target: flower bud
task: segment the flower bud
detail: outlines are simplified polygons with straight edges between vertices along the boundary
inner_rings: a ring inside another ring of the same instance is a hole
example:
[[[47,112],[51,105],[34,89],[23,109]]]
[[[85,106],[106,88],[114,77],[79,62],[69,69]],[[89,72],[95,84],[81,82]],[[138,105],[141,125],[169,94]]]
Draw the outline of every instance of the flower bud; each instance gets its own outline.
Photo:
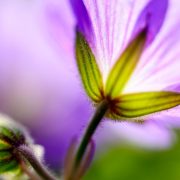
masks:
[[[11,175],[17,175],[22,174],[23,170],[22,169],[22,163],[27,163],[22,158],[19,153],[17,149],[21,146],[27,146],[33,149],[36,154],[36,145],[33,145],[33,142],[31,138],[25,129],[25,128],[11,120],[10,118],[6,116],[1,114],[0,117],[0,174],[8,173],[9,178],[13,176]],[[40,148],[38,145],[38,149],[43,149],[41,148]],[[43,155],[42,150],[41,150],[41,155],[42,153]]]

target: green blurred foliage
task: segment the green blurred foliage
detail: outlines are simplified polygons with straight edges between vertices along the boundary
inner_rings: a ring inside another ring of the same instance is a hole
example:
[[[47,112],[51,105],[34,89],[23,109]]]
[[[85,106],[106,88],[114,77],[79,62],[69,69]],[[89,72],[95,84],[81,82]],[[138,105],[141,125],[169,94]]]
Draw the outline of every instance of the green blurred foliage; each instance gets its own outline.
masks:
[[[180,180],[180,133],[178,133],[178,142],[174,146],[164,150],[156,150],[158,151],[138,149],[132,146],[124,146],[126,145],[111,148],[106,152],[102,154],[97,156],[96,160],[94,160],[89,170],[83,180],[130,180],[134,179],[141,180]]]

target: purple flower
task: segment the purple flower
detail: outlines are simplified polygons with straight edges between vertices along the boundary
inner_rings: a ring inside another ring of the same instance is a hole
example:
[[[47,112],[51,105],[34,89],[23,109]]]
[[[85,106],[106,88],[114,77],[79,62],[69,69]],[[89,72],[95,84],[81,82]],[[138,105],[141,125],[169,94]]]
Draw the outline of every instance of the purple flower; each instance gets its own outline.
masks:
[[[109,117],[122,120],[125,119],[131,121],[135,118],[135,120],[147,120],[155,121],[159,119],[165,119],[168,121],[178,119],[179,114],[178,107],[170,109],[167,116],[167,111],[162,111],[179,105],[179,82],[179,73],[178,68],[180,65],[178,48],[180,44],[179,39],[180,33],[178,28],[180,15],[177,8],[179,2],[163,0],[157,1],[153,0],[143,1],[104,1],[96,0],[92,1],[88,0],[71,0],[72,7],[77,20],[76,56],[80,72],[84,86],[89,97],[96,103],[100,101],[104,98],[110,98],[112,104]],[[163,92],[166,97],[161,101],[162,94],[149,94],[149,92]],[[169,96],[173,96],[174,100],[169,100]],[[150,116],[148,114],[161,111]],[[175,111],[176,115],[170,112]],[[150,96],[154,99],[152,102]],[[176,16],[173,21],[171,19]],[[88,70],[94,68],[94,70]],[[101,81],[101,75],[103,79]]]
[[[55,0],[50,2],[51,6],[48,7],[49,27],[51,34],[57,43],[57,46],[63,47],[63,41],[60,40],[64,35],[61,30],[66,28],[66,33],[70,30],[74,30],[76,25],[78,25],[79,30],[84,34],[94,53],[103,74],[105,80],[109,70],[130,41],[146,24],[145,17],[149,13],[153,14],[148,22],[151,28],[149,28],[148,45],[144,51],[138,64],[126,87],[126,92],[152,91],[155,90],[165,90],[179,92],[179,78],[178,80],[179,72],[176,70],[179,65],[178,56],[179,38],[179,21],[178,2],[174,0],[168,1],[146,1],[142,0],[132,1],[114,1],[92,1],[72,0],[71,5],[76,18],[76,24],[74,21],[74,17],[68,14],[63,15],[64,9],[66,13],[69,12],[69,5],[66,0],[60,2]],[[120,136],[121,139],[127,139],[133,142],[153,148],[154,147],[165,147],[172,143],[172,139],[174,135],[170,130],[171,127],[178,127],[180,123],[178,107],[177,107],[170,110],[148,116],[148,121],[141,125],[128,123],[124,122],[122,123],[104,122],[97,134],[100,142],[104,141],[115,139]],[[67,33],[66,35],[68,46],[64,47],[70,47],[72,52],[72,43],[75,39],[71,31],[71,35]],[[66,53],[71,63],[76,63],[71,53]],[[76,67],[73,66],[73,71],[76,71]],[[64,8],[68,6],[68,10]]]

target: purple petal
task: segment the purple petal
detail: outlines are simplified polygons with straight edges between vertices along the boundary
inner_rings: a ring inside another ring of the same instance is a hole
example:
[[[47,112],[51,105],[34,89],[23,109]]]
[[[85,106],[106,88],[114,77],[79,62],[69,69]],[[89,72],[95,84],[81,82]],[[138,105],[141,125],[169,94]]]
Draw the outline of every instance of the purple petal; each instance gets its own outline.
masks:
[[[74,33],[75,19],[72,12],[70,7],[70,3],[67,2],[69,1],[63,0],[59,1],[55,0],[46,0],[46,3],[43,4],[44,15],[44,19],[43,24],[47,32],[46,33],[47,37],[49,37],[49,40],[54,40],[49,42],[51,42],[54,47],[55,44],[57,51],[58,51],[60,56],[62,56],[62,54],[66,54],[67,57],[68,55],[68,61],[70,66],[71,66],[74,59]],[[63,58],[61,58],[60,61],[63,61]]]
[[[156,121],[150,120],[148,121],[147,121],[143,124],[139,124],[127,122],[120,122],[122,123],[114,122],[107,122],[103,124],[101,128],[101,133],[100,131],[97,135],[98,139],[97,145],[99,142],[101,145],[106,144],[106,146],[103,147],[105,147],[109,144],[111,145],[119,143],[128,142],[146,148],[155,149],[159,149],[166,148],[172,145],[175,137],[173,132],[169,129],[165,127],[164,127],[162,123],[157,123]]]
[[[149,11],[153,14],[150,20],[153,21],[158,12],[154,12],[159,4],[153,1],[147,5],[150,0],[142,0],[134,1],[136,0],[120,1],[114,0],[110,1],[92,0],[70,0],[77,20],[77,25],[82,32],[85,36],[89,43],[97,59],[105,78],[108,73],[110,66],[112,66],[119,56],[122,51],[129,41],[130,37],[133,31],[135,23],[136,23],[139,16],[138,25],[144,23],[144,19]],[[158,31],[163,21],[156,20],[155,25],[149,22],[149,29],[150,35]],[[161,14],[165,13],[163,9]],[[143,11],[140,16],[140,14],[143,9]],[[164,7],[162,4],[162,9]]]
[[[89,34],[92,34],[93,33],[91,21],[89,17],[88,12],[82,0],[70,0],[71,2],[72,8],[74,13],[77,18],[77,26],[78,30],[84,34],[84,37],[85,35],[88,41]]]
[[[154,39],[161,28],[165,19],[166,11],[167,13],[168,4],[168,0],[151,0],[144,9],[141,13],[139,17],[135,26],[134,33],[134,34],[138,34],[143,28],[147,28],[148,29],[148,33],[147,42],[149,45]]]
[[[180,74],[179,70],[180,64],[179,58],[180,54],[179,52],[180,44],[180,31],[179,29],[180,21],[179,3],[178,1],[171,1],[167,13],[166,18],[160,32],[149,48],[146,49],[141,58],[138,65],[126,87],[125,92],[129,92],[148,91],[148,90],[155,91],[162,90],[179,91],[180,81]]]
[[[153,119],[154,119],[158,122],[162,124],[168,128],[179,128],[180,126],[180,106],[179,106],[177,107],[176,107],[172,109],[162,112],[158,115],[158,114],[153,117]]]

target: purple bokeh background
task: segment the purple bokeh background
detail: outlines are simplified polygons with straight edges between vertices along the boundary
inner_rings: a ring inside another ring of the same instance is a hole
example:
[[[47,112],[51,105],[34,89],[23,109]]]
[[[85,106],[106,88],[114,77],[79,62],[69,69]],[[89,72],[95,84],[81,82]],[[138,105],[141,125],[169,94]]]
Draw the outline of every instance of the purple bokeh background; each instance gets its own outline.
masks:
[[[0,60],[1,64],[0,69],[0,111],[6,114],[28,126],[36,142],[42,144],[45,148],[48,162],[53,165],[61,164],[70,141],[73,136],[79,134],[86,121],[89,113],[88,111],[90,103],[86,99],[81,88],[77,73],[74,67],[75,63],[73,57],[71,59],[73,43],[68,41],[69,37],[68,30],[62,28],[61,44],[63,48],[59,44],[57,50],[56,47],[55,42],[48,30],[48,26],[46,12],[50,6],[47,6],[46,2],[40,1],[15,1],[0,2]],[[73,28],[69,30],[73,32]]]

